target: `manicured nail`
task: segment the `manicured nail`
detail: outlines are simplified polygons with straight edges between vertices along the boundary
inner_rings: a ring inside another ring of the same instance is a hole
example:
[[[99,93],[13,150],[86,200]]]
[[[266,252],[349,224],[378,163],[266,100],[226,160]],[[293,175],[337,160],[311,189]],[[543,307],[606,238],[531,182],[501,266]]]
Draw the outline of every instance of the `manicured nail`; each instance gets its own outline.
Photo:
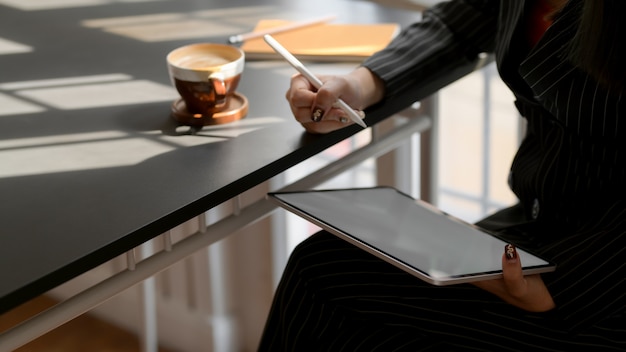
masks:
[[[324,111],[320,108],[316,108],[313,112],[311,117],[312,121],[317,122],[321,121],[322,118],[324,114]]]
[[[516,247],[511,244],[507,244],[505,247],[505,252],[507,260],[513,260],[517,259],[517,253],[515,248]]]

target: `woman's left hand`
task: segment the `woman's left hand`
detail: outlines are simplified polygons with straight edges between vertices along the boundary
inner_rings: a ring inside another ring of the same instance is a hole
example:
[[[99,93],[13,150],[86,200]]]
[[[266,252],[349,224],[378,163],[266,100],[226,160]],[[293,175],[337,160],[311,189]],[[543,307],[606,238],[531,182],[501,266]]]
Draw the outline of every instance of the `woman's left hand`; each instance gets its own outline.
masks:
[[[508,244],[505,248],[505,252],[502,257],[503,278],[499,279],[474,282],[474,285],[496,295],[507,302],[522,309],[533,312],[544,312],[553,309],[555,305],[552,297],[539,274],[524,276],[522,270],[521,263],[515,247]]]

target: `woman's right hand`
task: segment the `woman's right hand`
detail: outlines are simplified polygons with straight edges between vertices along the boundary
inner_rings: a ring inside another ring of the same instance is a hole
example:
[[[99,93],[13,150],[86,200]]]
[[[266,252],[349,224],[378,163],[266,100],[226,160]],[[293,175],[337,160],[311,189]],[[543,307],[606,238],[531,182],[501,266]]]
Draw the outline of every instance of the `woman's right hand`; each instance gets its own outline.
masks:
[[[348,117],[345,112],[334,106],[338,99],[342,99],[350,106],[356,110],[360,111],[382,99],[383,93],[383,83],[366,68],[361,67],[346,75],[336,76],[318,76],[323,83],[322,87],[318,90],[303,76],[299,74],[293,76],[286,97],[296,120],[310,133],[327,133],[344,127],[353,123]]]

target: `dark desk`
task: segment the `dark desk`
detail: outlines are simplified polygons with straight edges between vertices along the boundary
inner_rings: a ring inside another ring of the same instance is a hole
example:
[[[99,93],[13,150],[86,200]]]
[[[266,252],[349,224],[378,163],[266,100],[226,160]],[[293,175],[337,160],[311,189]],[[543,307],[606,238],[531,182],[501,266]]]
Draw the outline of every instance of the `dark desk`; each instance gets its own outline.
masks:
[[[356,126],[328,136],[317,137],[307,136],[293,120],[283,96],[289,81],[284,64],[268,68],[252,64],[247,65],[239,90],[251,101],[248,117],[239,123],[206,129],[197,135],[177,135],[176,124],[169,116],[169,107],[176,94],[170,86],[164,59],[167,51],[186,43],[202,41],[224,42],[230,35],[251,29],[259,18],[322,15],[332,9],[343,22],[409,22],[416,14],[383,8],[364,1],[276,1],[254,2],[251,8],[245,8],[247,1],[178,1],[108,2],[95,6],[25,10],[0,5],[0,38],[25,46],[0,52],[0,140],[0,220],[2,235],[0,249],[0,314],[64,282],[229,199],[319,152],[359,130]],[[368,115],[369,124],[384,118],[388,111]]]
[[[183,222],[234,197],[359,131],[357,125],[325,136],[309,136],[293,121],[284,96],[291,72],[286,64],[280,62],[263,65],[247,63],[239,91],[250,99],[249,115],[241,122],[204,129],[195,136],[184,133],[169,116],[170,104],[177,95],[170,85],[164,58],[168,51],[184,44],[203,41],[225,42],[229,35],[249,31],[260,18],[303,19],[334,12],[340,22],[396,22],[405,24],[417,18],[415,13],[387,8],[364,1],[336,0],[302,1],[263,1],[167,0],[129,3],[104,1],[92,6],[77,6],[69,8],[16,8],[0,5],[0,295],[0,314],[44,292],[125,252]],[[371,125],[435,91],[468,71],[460,70],[447,80],[435,82],[368,112],[367,123]]]

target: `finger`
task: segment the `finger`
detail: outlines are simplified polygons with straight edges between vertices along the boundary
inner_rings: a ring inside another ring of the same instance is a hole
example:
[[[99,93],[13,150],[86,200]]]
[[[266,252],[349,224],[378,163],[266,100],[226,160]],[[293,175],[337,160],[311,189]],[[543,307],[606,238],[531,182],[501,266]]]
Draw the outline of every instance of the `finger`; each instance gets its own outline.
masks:
[[[314,103],[316,93],[310,89],[312,89],[307,80],[302,79],[305,77],[295,77],[292,79],[292,83],[285,95],[286,98],[289,103],[294,118],[301,123],[309,122],[311,117],[311,108]]]
[[[320,90],[316,95],[314,105],[311,111],[312,120],[316,122],[323,120],[330,120],[339,121],[343,123],[347,123],[350,119],[347,117],[347,113],[338,107],[337,99],[333,95],[325,94],[326,90]]]
[[[323,108],[319,106],[315,106],[311,111],[311,121],[316,122],[320,122],[326,114],[325,110]]]
[[[290,87],[286,94],[286,98],[290,102],[290,106],[293,114],[301,124],[306,124],[310,121],[319,122],[323,120],[334,121],[344,125],[348,125],[353,123],[344,111],[337,108],[338,93],[344,85],[332,83],[339,80],[333,80],[331,76],[319,76],[324,83],[323,88],[316,90],[305,77],[299,74],[295,74],[292,78]],[[327,126],[314,128],[316,130],[324,130],[341,128],[341,125],[333,124]],[[357,112],[363,116],[365,115],[362,111]]]
[[[358,91],[355,87],[351,87],[348,80],[343,76],[333,76],[332,79],[328,79],[318,93],[320,95],[320,99],[324,99],[326,101],[335,103],[337,100],[341,99],[354,108],[359,109],[363,108],[358,103]]]
[[[293,90],[297,90],[301,89],[313,91],[316,91],[315,87],[313,86],[311,82],[302,75],[298,73],[292,75],[290,82],[290,89]]]
[[[332,109],[327,113],[320,111],[322,110],[312,112],[307,108],[297,108],[292,106],[292,112],[298,122],[300,122],[309,132],[316,133],[326,133],[332,131],[354,124],[354,123],[342,109]],[[361,111],[357,111],[360,116],[364,117],[364,113]],[[321,126],[313,126],[318,123]]]
[[[336,101],[334,105],[333,103],[333,109],[329,112],[332,113],[336,113],[330,116],[336,120],[343,123],[350,123],[348,124],[356,123],[348,116],[348,112],[347,112],[340,108],[340,106]],[[361,110],[355,109],[354,110],[356,113],[360,118],[362,121],[365,117],[365,112]]]
[[[507,244],[502,258],[503,278],[507,291],[513,296],[519,297],[525,294],[527,290],[527,283],[523,275],[521,264],[517,250],[512,244]]]
[[[286,99],[293,105],[300,107],[311,107],[314,103],[316,94],[314,92],[307,89],[294,89],[290,88],[286,93]]]
[[[339,93],[341,90],[341,86],[333,83],[338,80],[329,80],[323,79],[324,85],[315,93],[315,100],[311,112],[312,121],[318,122],[322,120],[332,119],[333,120],[344,120],[345,114],[342,115],[338,113],[341,110],[336,109],[336,105],[339,98]]]
[[[345,127],[348,124],[337,121],[331,120],[327,120],[329,121],[323,120],[325,121],[317,122],[310,121],[308,122],[302,123],[302,127],[303,126],[307,132],[315,134],[323,134],[328,133]]]
[[[319,122],[323,120],[326,121],[335,121],[345,123],[349,122],[344,112],[339,109],[332,108],[326,109],[318,105],[316,105],[311,109],[310,116],[311,121],[315,122]]]

